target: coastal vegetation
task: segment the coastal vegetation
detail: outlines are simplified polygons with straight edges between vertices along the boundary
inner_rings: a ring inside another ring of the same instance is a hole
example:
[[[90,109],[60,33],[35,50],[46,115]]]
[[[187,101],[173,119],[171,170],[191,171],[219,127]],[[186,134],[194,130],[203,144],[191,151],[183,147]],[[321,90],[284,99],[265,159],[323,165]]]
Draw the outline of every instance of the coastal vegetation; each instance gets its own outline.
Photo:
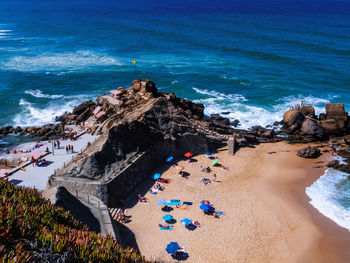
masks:
[[[0,261],[3,262],[117,262],[146,262],[142,256],[132,249],[123,249],[111,236],[103,237],[99,234],[88,230],[88,228],[80,222],[75,219],[71,214],[45,200],[37,190],[15,186],[7,180],[0,178]]]

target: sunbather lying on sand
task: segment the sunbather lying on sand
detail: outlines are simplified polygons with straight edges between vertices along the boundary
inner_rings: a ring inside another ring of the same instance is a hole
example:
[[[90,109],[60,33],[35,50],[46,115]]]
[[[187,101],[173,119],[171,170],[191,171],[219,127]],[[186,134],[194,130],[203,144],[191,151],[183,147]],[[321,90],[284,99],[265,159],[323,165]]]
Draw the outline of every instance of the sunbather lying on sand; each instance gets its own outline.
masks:
[[[165,229],[173,229],[174,226],[170,224],[167,224],[163,223],[158,225],[160,226],[158,227]]]
[[[205,186],[206,185],[211,183],[211,180],[207,178],[202,178],[201,180],[201,184],[202,182]]]

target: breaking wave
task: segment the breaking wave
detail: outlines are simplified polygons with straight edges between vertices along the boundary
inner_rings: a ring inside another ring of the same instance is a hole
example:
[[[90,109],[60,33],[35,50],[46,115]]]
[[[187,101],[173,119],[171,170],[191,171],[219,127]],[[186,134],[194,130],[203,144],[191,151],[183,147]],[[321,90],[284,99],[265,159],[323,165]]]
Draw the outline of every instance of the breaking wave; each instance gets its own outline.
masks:
[[[215,91],[200,89],[193,87],[193,90],[208,97],[195,100],[193,101],[197,103],[203,103],[205,107],[205,114],[208,115],[216,113],[227,113],[222,115],[231,119],[232,120],[237,119],[241,122],[239,128],[248,129],[255,125],[266,126],[271,125],[276,121],[280,121],[283,117],[284,112],[302,101],[313,105],[317,114],[324,111],[325,104],[330,102],[330,99],[324,99],[311,96],[290,96],[279,99],[275,105],[268,105],[265,107],[249,104],[249,100],[242,95],[238,94],[226,94]]]

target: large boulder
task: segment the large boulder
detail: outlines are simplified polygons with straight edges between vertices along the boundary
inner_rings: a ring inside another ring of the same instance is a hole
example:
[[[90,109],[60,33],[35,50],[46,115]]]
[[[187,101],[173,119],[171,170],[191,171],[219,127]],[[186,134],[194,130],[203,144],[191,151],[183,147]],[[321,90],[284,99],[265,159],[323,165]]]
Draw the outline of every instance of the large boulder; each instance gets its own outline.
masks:
[[[315,118],[315,108],[314,110],[313,106],[303,106],[301,107],[297,110],[304,114],[304,116],[309,116],[307,117]]]
[[[348,113],[346,112],[345,111],[344,104],[340,103],[329,103],[327,104],[326,105],[326,115],[327,119],[331,119],[340,120],[346,121],[348,117]]]
[[[305,134],[314,136],[318,138],[324,138],[325,134],[325,132],[323,128],[315,121],[310,119],[305,119],[302,125],[301,130],[302,134]]]
[[[284,113],[283,122],[285,126],[284,129],[287,133],[291,133],[295,131],[296,130],[300,129],[301,126],[305,118],[304,114],[301,112],[297,110],[289,110]]]
[[[139,92],[140,93],[151,95],[155,98],[158,93],[158,91],[154,83],[151,81],[143,79],[137,79],[132,82],[132,87],[134,92],[137,93]]]
[[[319,121],[319,125],[323,128],[326,134],[331,135],[339,134],[343,132],[344,125],[341,124],[344,122],[340,121],[340,125],[339,126],[339,121],[337,121],[333,119],[325,119],[327,120]]]
[[[314,147],[312,147],[308,146],[308,147],[303,148],[299,150],[298,150],[297,154],[299,157],[308,158],[316,158],[320,156],[321,154],[320,150],[318,148]]]

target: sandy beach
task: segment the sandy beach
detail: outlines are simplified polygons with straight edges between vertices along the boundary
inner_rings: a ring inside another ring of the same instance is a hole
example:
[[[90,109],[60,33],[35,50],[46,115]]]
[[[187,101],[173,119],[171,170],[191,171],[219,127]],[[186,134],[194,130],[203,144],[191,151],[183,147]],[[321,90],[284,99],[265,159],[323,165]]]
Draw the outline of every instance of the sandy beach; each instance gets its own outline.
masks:
[[[162,177],[172,181],[168,184],[164,184],[165,190],[155,195],[147,192],[153,183],[151,179],[138,189],[127,201],[126,215],[130,217],[130,222],[124,225],[133,232],[140,252],[148,259],[164,262],[176,262],[165,251],[166,245],[174,240],[184,247],[189,256],[186,262],[350,262],[350,232],[322,215],[308,203],[309,200],[304,189],[325,172],[323,167],[331,157],[327,153],[316,159],[305,159],[297,156],[296,151],[306,145],[292,145],[283,142],[271,144],[261,144],[254,149],[245,148],[238,151],[235,156],[230,156],[225,148],[214,154],[219,157],[219,163],[229,167],[229,171],[214,167],[210,174],[201,172],[200,166],[208,166],[212,161],[204,155],[194,157],[195,161],[189,164],[184,161],[179,162],[190,175],[187,179],[178,176],[178,170],[165,165],[154,172],[162,172]],[[173,231],[161,231],[157,225],[163,222],[162,218],[165,214],[156,203],[162,198],[179,200],[194,203],[186,210],[175,208],[170,213],[176,221]],[[205,215],[199,208],[201,200],[209,200],[216,209],[225,212],[221,218]],[[192,232],[179,222],[184,218],[200,221],[201,226]],[[217,181],[207,185],[200,183],[202,177],[211,179],[214,172],[217,176]],[[149,204],[135,203],[136,197],[140,192],[149,200]],[[127,242],[133,242],[131,237]]]

